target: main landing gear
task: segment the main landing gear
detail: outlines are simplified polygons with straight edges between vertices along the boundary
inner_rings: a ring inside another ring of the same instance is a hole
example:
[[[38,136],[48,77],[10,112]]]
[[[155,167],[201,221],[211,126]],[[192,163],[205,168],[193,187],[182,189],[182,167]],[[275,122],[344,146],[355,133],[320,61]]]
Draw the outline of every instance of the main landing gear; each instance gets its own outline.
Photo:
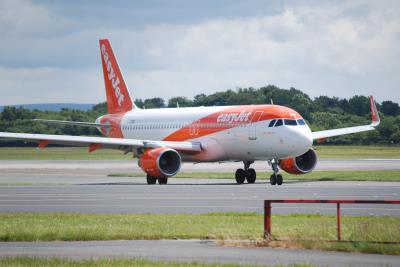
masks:
[[[273,173],[270,177],[270,184],[273,185],[282,185],[283,181],[283,179],[282,175],[278,174],[279,171],[278,166],[279,163],[277,159],[273,159],[270,161],[269,162],[272,168],[273,172]]]
[[[156,177],[151,176],[147,174],[146,179],[147,177],[147,184],[152,185],[152,184],[156,184],[157,180],[160,185],[165,184],[167,184],[168,180],[168,178]]]
[[[235,175],[235,177],[237,184],[243,184],[246,179],[248,183],[251,184],[255,183],[256,179],[256,171],[252,168],[250,168],[250,165],[255,162],[253,161],[244,161],[244,169],[237,169]]]

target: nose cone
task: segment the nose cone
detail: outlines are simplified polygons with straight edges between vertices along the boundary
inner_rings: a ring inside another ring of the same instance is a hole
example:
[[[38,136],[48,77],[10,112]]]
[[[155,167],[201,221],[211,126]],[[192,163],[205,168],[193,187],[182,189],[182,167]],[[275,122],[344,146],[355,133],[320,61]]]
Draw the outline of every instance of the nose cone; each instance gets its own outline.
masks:
[[[313,138],[311,130],[307,125],[305,128],[304,126],[303,136],[305,145],[306,144],[307,144],[307,148],[310,148],[312,146],[313,142]]]
[[[311,131],[309,127],[307,126],[302,126],[300,127],[291,127],[291,148],[293,152],[292,156],[298,156],[303,154],[309,150],[313,143],[313,140]]]

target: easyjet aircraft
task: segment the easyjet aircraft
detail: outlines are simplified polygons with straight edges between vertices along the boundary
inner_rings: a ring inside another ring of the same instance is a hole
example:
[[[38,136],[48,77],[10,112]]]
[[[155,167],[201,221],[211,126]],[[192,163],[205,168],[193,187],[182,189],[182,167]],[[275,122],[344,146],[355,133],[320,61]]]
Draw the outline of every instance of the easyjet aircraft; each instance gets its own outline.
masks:
[[[276,105],[256,105],[147,109],[140,109],[133,103],[108,40],[103,38],[100,42],[100,48],[107,101],[108,114],[100,117],[94,122],[44,121],[48,123],[56,123],[98,128],[105,137],[92,137],[19,133],[0,133],[0,138],[37,142],[39,147],[43,148],[50,144],[56,144],[76,146],[87,146],[90,152],[100,148],[118,149],[128,153],[133,152],[139,159],[139,165],[147,175],[147,184],[166,184],[169,177],[173,176],[179,172],[182,162],[209,162],[242,161],[245,168],[236,170],[235,177],[237,183],[241,184],[245,182],[252,183],[256,182],[256,171],[250,167],[255,160],[264,160],[270,163],[273,173],[270,177],[270,185],[282,185],[282,176],[278,174],[279,168],[291,174],[303,174],[313,171],[317,161],[317,155],[312,148],[313,140],[372,130],[381,123],[372,95],[370,99],[372,123],[368,125],[312,132],[300,114],[294,110],[287,107]]]

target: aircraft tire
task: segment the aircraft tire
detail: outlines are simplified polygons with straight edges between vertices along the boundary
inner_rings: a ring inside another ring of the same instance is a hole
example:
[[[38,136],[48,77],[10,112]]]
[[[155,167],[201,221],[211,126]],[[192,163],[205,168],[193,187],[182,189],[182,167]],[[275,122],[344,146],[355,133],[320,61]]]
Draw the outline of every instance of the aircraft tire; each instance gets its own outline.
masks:
[[[167,184],[168,180],[168,178],[158,178],[158,183],[161,185],[163,185]]]
[[[272,185],[276,185],[277,182],[277,178],[273,173],[270,177],[270,184]]]
[[[243,169],[237,169],[235,175],[235,179],[238,185],[239,184],[243,184],[246,178],[246,171]]]
[[[282,185],[283,181],[283,179],[282,175],[278,174],[277,177],[276,181],[277,185]]]
[[[147,184],[152,185],[152,184],[156,184],[157,180],[156,178],[149,175],[146,176],[147,182]]]
[[[246,179],[249,184],[254,184],[256,180],[256,172],[253,168],[249,168],[247,171]]]

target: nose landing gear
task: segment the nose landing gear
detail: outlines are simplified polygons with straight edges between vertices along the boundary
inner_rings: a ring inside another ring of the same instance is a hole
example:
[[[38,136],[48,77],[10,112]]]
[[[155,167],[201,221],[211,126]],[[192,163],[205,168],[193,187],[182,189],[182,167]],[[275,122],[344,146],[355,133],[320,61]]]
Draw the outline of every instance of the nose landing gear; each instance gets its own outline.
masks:
[[[273,172],[273,173],[270,177],[270,184],[273,185],[282,185],[283,181],[283,179],[282,175],[278,174],[279,170],[278,166],[279,162],[277,159],[273,159],[269,161],[269,162],[272,168]]]
[[[246,179],[248,183],[251,184],[255,183],[256,179],[256,171],[252,168],[250,168],[250,165],[255,162],[253,161],[244,161],[244,169],[237,169],[235,175],[235,179],[238,184],[243,184]]]

